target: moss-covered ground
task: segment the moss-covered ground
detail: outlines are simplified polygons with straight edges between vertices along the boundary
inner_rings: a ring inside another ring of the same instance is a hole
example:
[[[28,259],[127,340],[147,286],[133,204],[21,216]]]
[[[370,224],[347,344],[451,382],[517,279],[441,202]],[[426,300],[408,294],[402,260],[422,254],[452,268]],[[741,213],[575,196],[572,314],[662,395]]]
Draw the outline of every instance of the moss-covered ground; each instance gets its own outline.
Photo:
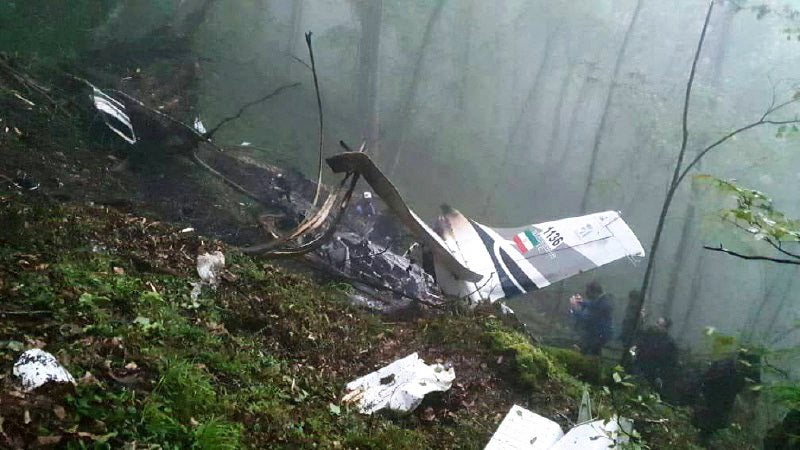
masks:
[[[481,448],[511,405],[520,404],[569,426],[584,384],[569,372],[598,383],[605,381],[580,354],[536,346],[522,331],[495,317],[492,310],[430,314],[408,320],[391,322],[350,307],[346,300],[347,285],[320,284],[313,279],[240,254],[221,243],[144,218],[99,207],[57,205],[35,193],[5,192],[0,197],[0,372],[0,441],[4,446],[19,447],[50,444],[70,448],[226,448]],[[451,391],[431,396],[409,417],[362,417],[352,406],[340,404],[344,383],[416,350],[428,361],[450,362],[458,375]],[[77,386],[22,394],[9,372],[21,350],[38,346],[54,354],[79,380]],[[201,251],[220,249],[227,255],[227,271],[217,292],[205,291],[197,301],[190,300],[190,282],[196,280],[195,257]],[[600,409],[614,409],[610,398],[599,385],[593,387]],[[662,426],[665,412],[651,410],[644,400],[640,413]]]
[[[180,156],[138,155],[140,165],[111,171],[126,154],[106,140],[101,123],[75,106],[83,94],[57,93],[62,100],[52,102],[7,78],[0,77],[0,257],[0,447],[219,449],[234,448],[483,448],[512,404],[518,404],[559,422],[564,429],[573,426],[583,389],[592,393],[596,413],[608,418],[616,412],[632,418],[650,448],[691,448],[695,435],[682,412],[668,407],[616,370],[570,350],[538,346],[514,320],[501,317],[492,307],[452,311],[420,311],[400,317],[380,317],[351,306],[346,298],[351,286],[332,283],[283,264],[242,255],[233,247],[202,235],[211,232],[235,242],[240,219],[250,214],[235,195],[222,193],[225,187]],[[457,377],[450,391],[429,395],[412,414],[364,416],[341,401],[345,383],[415,351],[428,362],[452,363]],[[24,394],[11,374],[14,360],[27,348],[42,348],[55,355],[77,379],[77,386],[49,386]],[[197,254],[220,249],[226,256],[227,269],[220,287],[192,301],[190,283],[198,280],[195,266]],[[18,188],[11,180],[30,175],[41,186],[36,192]],[[16,97],[18,91],[35,100],[35,108]],[[189,224],[199,231],[181,232]]]

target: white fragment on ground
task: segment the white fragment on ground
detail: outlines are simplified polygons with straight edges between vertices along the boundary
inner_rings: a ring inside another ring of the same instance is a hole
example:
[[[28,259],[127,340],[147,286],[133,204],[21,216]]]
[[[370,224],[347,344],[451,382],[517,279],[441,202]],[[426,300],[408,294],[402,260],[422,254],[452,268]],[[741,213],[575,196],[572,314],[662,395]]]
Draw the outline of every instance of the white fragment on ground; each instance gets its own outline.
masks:
[[[617,449],[630,440],[628,436],[633,430],[633,423],[628,419],[615,417],[608,421],[601,420],[597,420],[579,425],[573,428],[563,436],[559,442],[551,448],[554,450],[602,450]]]
[[[200,281],[191,283],[192,289],[190,293],[190,298],[194,301],[198,300],[202,292],[202,288],[206,286],[211,287],[213,291],[219,286],[220,278],[225,266],[225,258],[223,253],[219,251],[215,251],[210,253],[204,253],[197,256],[197,272],[200,277]]]
[[[200,277],[202,282],[214,288],[218,286],[222,272],[225,266],[225,258],[222,252],[218,251],[215,251],[210,253],[204,253],[197,256],[197,272]]]
[[[598,420],[580,424],[571,429],[565,435],[557,423],[517,405],[514,405],[503,420],[487,445],[485,450],[593,450],[604,450],[620,448],[621,444],[628,442],[628,436],[633,430],[632,421],[624,418],[614,418],[608,421]]]
[[[13,367],[13,375],[21,379],[23,390],[27,392],[31,391],[49,382],[64,383],[76,383],[71,374],[61,365],[53,355],[40,349],[32,349],[23,353],[15,363]]]
[[[544,450],[549,449],[561,439],[564,433],[558,424],[546,418],[519,406],[515,404],[507,414],[492,437],[485,450],[513,450],[517,449]]]
[[[195,117],[193,124],[193,127],[197,132],[201,134],[205,134],[207,131],[202,121],[199,117]]]
[[[377,411],[387,408],[393,411],[402,412],[411,412],[419,405],[426,394],[436,391],[445,391],[449,390],[455,378],[454,368],[446,368],[440,364],[427,365],[416,352],[406,357],[398,360],[378,370],[347,384],[346,388],[348,392],[343,399],[344,402],[353,402],[358,404],[360,412],[364,414],[372,414]]]

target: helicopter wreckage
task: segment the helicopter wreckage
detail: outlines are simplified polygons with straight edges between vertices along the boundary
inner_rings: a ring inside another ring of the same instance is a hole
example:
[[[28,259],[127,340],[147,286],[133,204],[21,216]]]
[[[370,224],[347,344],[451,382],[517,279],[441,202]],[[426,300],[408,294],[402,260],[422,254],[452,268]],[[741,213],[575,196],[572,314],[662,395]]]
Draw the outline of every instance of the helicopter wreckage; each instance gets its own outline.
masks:
[[[179,136],[186,155],[239,192],[280,213],[261,216],[268,240],[264,243],[241,248],[243,252],[271,257],[302,257],[334,276],[346,279],[368,296],[356,298],[373,309],[390,309],[400,302],[418,302],[433,306],[442,304],[445,297],[467,299],[472,303],[491,302],[527,293],[617,260],[644,256],[642,245],[618,212],[608,211],[514,228],[496,228],[481,224],[445,205],[433,228],[425,223],[406,203],[397,189],[363,149],[353,151],[341,142],[346,151],[326,159],[333,173],[344,175],[341,183],[330,189],[298,176],[292,177],[274,167],[233,157],[214,143],[198,117],[191,127],[119,91],[104,91],[81,79],[89,88],[93,104],[110,130],[134,147],[157,127],[162,129],[158,135]],[[376,209],[369,194],[360,198],[359,214],[349,208],[357,183],[362,177],[386,207]],[[321,194],[327,194],[325,201],[317,201]],[[365,217],[363,206],[372,209]]]

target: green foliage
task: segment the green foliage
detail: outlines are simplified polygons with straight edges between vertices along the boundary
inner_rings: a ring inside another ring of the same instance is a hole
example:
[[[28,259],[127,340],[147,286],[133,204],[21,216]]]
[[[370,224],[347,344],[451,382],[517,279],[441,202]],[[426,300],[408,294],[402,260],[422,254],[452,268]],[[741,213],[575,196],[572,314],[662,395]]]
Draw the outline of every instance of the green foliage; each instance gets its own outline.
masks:
[[[151,226],[139,241],[116,245],[112,253],[101,248],[112,248],[111,236],[128,236],[137,222],[119,221],[109,225],[115,214],[93,209],[56,209],[20,232],[11,245],[0,245],[0,276],[17,307],[24,309],[36,302],[47,303],[54,312],[54,320],[26,328],[26,323],[0,324],[0,364],[10,365],[26,339],[43,340],[76,377],[89,373],[65,401],[66,417],[48,430],[70,430],[63,443],[66,448],[121,448],[135,441],[140,446],[158,446],[165,449],[192,448],[398,448],[474,448],[485,445],[488,430],[494,429],[496,415],[504,412],[514,390],[509,385],[531,389],[543,396],[540,407],[563,411],[571,406],[580,386],[568,372],[587,378],[594,376],[588,361],[573,352],[537,347],[525,333],[511,328],[481,308],[426,318],[394,328],[349,306],[342,297],[348,287],[337,284],[322,285],[227,249],[230,272],[237,278],[236,284],[226,283],[194,307],[187,308],[188,280],[195,276],[191,263],[181,269],[190,275],[138,272],[128,258],[131,247],[138,252],[151,244],[150,235],[167,242],[171,232]],[[401,345],[396,351],[429,346],[470,362],[459,373],[463,384],[435,401],[441,415],[431,422],[418,416],[366,418],[339,401],[342,385],[385,356],[384,350]],[[495,382],[490,373],[511,369],[498,389],[480,395],[492,404],[475,409],[458,406],[476,390]],[[21,253],[14,246],[42,252],[24,257],[31,262],[20,265]]]
[[[785,214],[775,209],[772,199],[760,191],[741,187],[731,181],[722,180],[709,175],[699,175],[695,177],[698,181],[708,183],[722,193],[730,196],[736,201],[736,207],[727,209],[722,211],[722,218],[730,221],[753,235],[756,240],[772,239],[777,242],[800,241],[800,221],[788,218]]]
[[[171,404],[174,410],[182,419],[187,420],[193,415],[200,414],[211,410],[216,400],[216,392],[212,386],[210,377],[195,364],[181,360],[168,361],[166,370],[155,392],[168,400]]]
[[[612,369],[612,375],[608,385],[593,392],[593,397],[599,417],[610,421],[614,417],[623,417],[634,420],[636,431],[629,436],[630,442],[623,448],[652,449],[670,448],[699,449],[697,445],[697,431],[692,425],[687,411],[673,407],[663,402],[658,394],[651,391],[648,386],[636,383],[634,377],[626,373],[623,367],[617,366]]]
[[[242,428],[240,425],[234,424],[216,417],[212,417],[205,422],[197,426],[193,431],[193,437],[194,443],[192,448],[199,450],[235,450],[241,448]]]
[[[92,29],[100,24],[117,2],[116,0],[75,0],[67,2],[9,1],[3,2],[2,7],[5,11],[0,16],[0,41],[6,46],[1,50],[40,55],[45,58],[73,59],[92,42]]]

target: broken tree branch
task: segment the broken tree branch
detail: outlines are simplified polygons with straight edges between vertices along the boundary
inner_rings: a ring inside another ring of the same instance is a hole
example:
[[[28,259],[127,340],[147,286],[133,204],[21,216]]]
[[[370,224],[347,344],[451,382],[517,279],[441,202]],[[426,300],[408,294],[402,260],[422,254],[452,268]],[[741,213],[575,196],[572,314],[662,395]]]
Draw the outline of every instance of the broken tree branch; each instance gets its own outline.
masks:
[[[7,316],[34,316],[49,315],[53,314],[53,311],[47,310],[32,310],[30,311],[0,311],[0,317]]]
[[[248,102],[241,106],[235,115],[224,118],[214,127],[202,136],[209,141],[223,125],[229,122],[240,118],[245,111],[246,110],[251,107],[264,102],[278,95],[286,90],[299,86],[301,83],[298,82],[281,86],[261,98]]]
[[[781,264],[800,265],[800,260],[792,260],[765,256],[755,255],[747,255],[736,252],[725,248],[720,243],[718,247],[713,247],[704,245],[704,249],[717,252],[722,252],[742,259],[749,260],[761,260]]]
[[[316,206],[318,201],[322,182],[322,169],[324,142],[324,133],[323,112],[320,92],[311,38],[313,33],[309,31],[305,35],[306,42],[309,54],[317,102],[319,121],[319,133],[318,166],[318,171],[317,184],[314,197],[312,204]]]

